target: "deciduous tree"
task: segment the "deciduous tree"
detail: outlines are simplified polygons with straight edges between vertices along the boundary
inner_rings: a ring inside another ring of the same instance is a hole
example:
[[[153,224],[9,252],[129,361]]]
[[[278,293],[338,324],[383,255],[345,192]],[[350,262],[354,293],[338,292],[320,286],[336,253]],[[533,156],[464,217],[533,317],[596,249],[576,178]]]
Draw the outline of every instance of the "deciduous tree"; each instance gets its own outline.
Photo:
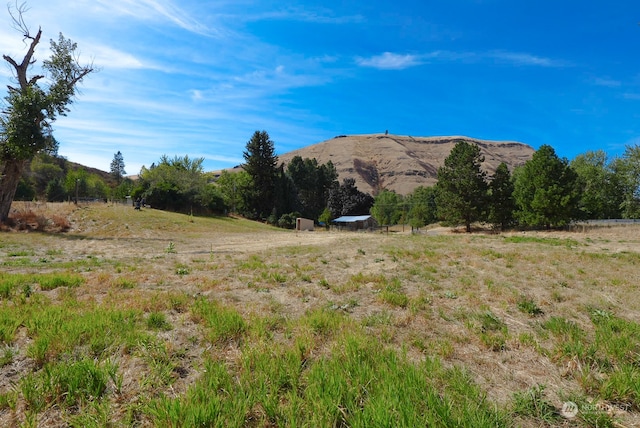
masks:
[[[5,99],[6,107],[0,115],[0,221],[6,221],[21,176],[27,162],[40,152],[47,151],[55,152],[57,144],[52,134],[52,124],[58,116],[67,114],[69,104],[73,102],[77,86],[85,76],[94,71],[93,67],[79,64],[76,53],[77,45],[60,34],[57,42],[51,40],[51,57],[43,62],[43,69],[46,75],[28,75],[35,61],[34,54],[42,36],[42,30],[38,29],[35,34],[31,33],[24,20],[25,6],[21,5],[14,11],[10,10],[16,29],[22,33],[24,40],[28,42],[27,51],[21,61],[4,54],[3,59],[10,65],[18,86],[8,86],[8,93]]]
[[[615,160],[612,166],[616,179],[620,185],[622,190],[623,198],[621,205],[622,216],[625,218],[640,218],[640,145],[630,145],[625,148],[623,156]]]
[[[222,193],[207,183],[202,164],[205,158],[192,159],[187,156],[170,158],[166,156],[162,156],[159,163],[148,168],[143,167],[138,182],[138,186],[133,193],[133,197],[144,197],[149,204],[156,208],[182,212],[221,211],[225,208],[222,205]]]
[[[437,221],[436,188],[434,187],[430,187],[418,186],[405,200],[408,208],[407,219],[412,228],[420,228]]]
[[[569,163],[578,176],[581,194],[580,205],[580,214],[583,219],[597,219],[620,218],[623,204],[625,197],[622,182],[624,178],[615,174],[605,152],[601,150],[597,150],[578,155]]]
[[[394,225],[398,223],[402,217],[402,197],[394,192],[384,189],[374,198],[374,203],[371,209],[371,214],[379,225]]]

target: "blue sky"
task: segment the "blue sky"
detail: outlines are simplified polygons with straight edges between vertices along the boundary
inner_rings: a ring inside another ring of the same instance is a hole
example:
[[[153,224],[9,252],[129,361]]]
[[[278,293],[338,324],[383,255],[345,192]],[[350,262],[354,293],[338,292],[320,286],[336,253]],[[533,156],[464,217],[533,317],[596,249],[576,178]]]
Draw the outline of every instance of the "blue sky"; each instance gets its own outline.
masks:
[[[205,170],[228,168],[241,163],[244,147],[255,130],[267,130],[280,154],[343,134],[389,133],[417,136],[463,135],[483,139],[521,141],[536,148],[549,143],[561,157],[572,158],[585,151],[603,149],[612,156],[621,155],[626,145],[640,144],[640,2],[636,0],[512,0],[370,1],[130,0],[31,0],[25,19],[34,31],[41,25],[45,36],[36,57],[43,60],[48,54],[48,41],[60,32],[78,43],[82,61],[92,61],[101,70],[86,79],[69,115],[55,122],[55,134],[60,143],[59,153],[70,160],[108,171],[115,152],[122,151],[128,174],[136,174],[164,154],[205,158]],[[0,52],[21,59],[25,46],[5,10],[0,12]],[[9,84],[10,70],[7,64],[0,68],[0,78]]]

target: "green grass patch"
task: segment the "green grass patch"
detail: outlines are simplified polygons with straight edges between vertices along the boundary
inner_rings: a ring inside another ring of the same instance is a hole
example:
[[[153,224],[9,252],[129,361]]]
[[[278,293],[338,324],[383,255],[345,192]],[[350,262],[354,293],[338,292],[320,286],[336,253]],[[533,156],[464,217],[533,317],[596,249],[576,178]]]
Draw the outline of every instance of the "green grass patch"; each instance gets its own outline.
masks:
[[[479,321],[478,331],[481,342],[489,349],[495,352],[506,350],[506,345],[508,338],[508,329],[506,324],[497,316],[491,311],[488,310],[478,314],[477,313],[475,318]]]
[[[169,321],[164,313],[160,312],[152,312],[147,316],[146,323],[148,329],[157,330],[168,331],[173,328]]]
[[[194,303],[191,310],[193,316],[196,321],[201,323],[206,327],[208,340],[213,343],[223,343],[231,341],[238,341],[243,335],[247,329],[247,325],[242,316],[233,308],[223,306],[217,302],[208,300],[201,298]]]
[[[525,296],[520,296],[517,302],[517,306],[520,311],[529,315],[533,317],[539,316],[544,314],[544,312],[535,302],[532,298]]]
[[[32,287],[39,285],[41,290],[48,291],[61,287],[77,287],[85,283],[85,278],[77,274],[63,273],[31,274],[18,274],[6,273],[0,280],[0,299],[11,299],[15,294],[20,293],[25,297],[29,297],[32,292]]]
[[[407,295],[402,291],[402,283],[398,278],[394,278],[385,284],[383,289],[379,291],[379,296],[382,301],[393,306],[405,308],[409,303],[409,299]]]
[[[106,393],[108,384],[111,379],[116,378],[117,366],[109,363],[98,363],[94,360],[85,358],[75,361],[63,361],[47,365],[39,372],[29,374],[20,381],[19,387],[29,409],[38,412],[42,411],[45,405],[56,404],[65,408],[75,408],[82,407],[89,402],[102,399]]]
[[[426,426],[493,427],[509,426],[507,415],[497,410],[465,371],[455,368],[446,370],[437,360],[429,359],[419,363],[413,363],[395,351],[385,349],[376,341],[365,335],[352,333],[339,339],[326,356],[309,359],[307,354],[283,346],[266,344],[249,348],[242,359],[242,368],[236,378],[223,361],[207,361],[202,377],[182,397],[172,398],[164,396],[152,401],[146,411],[155,426],[316,426],[341,426],[360,427],[383,426],[405,427]]]
[[[509,236],[503,238],[504,242],[517,244],[522,243],[533,243],[546,245],[553,246],[576,247],[580,245],[580,244],[577,240],[568,238],[544,238],[529,236]]]
[[[82,276],[73,274],[61,273],[55,273],[51,274],[38,275],[36,280],[40,285],[41,289],[45,291],[55,289],[61,287],[77,287],[84,284],[85,280]]]
[[[526,390],[514,393],[512,400],[512,411],[515,415],[524,417],[530,420],[533,419],[542,425],[552,426],[562,418],[555,407],[545,396],[545,385],[536,385]]]

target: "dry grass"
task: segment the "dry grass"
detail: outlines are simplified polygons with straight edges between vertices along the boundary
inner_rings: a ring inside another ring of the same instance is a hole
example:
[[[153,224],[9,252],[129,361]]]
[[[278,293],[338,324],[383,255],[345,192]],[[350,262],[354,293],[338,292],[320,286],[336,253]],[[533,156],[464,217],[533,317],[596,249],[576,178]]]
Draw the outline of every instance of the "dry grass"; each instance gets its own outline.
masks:
[[[9,217],[6,222],[0,225],[0,231],[34,231],[58,233],[59,232],[66,232],[70,229],[71,225],[67,217],[72,210],[72,206],[68,205],[28,202],[18,202],[13,204]]]
[[[84,305],[88,308],[115,308],[137,314],[150,326],[160,348],[142,348],[129,352],[123,347],[115,354],[124,380],[110,404],[109,417],[124,425],[138,400],[164,394],[177,398],[196,382],[208,357],[238,369],[251,341],[266,334],[273,343],[285,343],[308,326],[295,323],[321,311],[339,314],[388,348],[402,351],[415,363],[436,356],[447,367],[463,367],[492,401],[508,412],[525,391],[534,391],[539,402],[557,410],[571,397],[604,401],[598,389],[612,373],[599,349],[593,358],[563,349],[566,340],[552,332],[550,323],[564,319],[584,333],[583,343],[595,346],[598,331],[594,313],[634,322],[640,319],[640,301],[636,299],[640,278],[640,226],[594,228],[580,232],[534,232],[505,234],[453,234],[445,229],[433,229],[421,235],[398,232],[383,234],[283,231],[237,219],[194,218],[151,210],[135,211],[130,207],[103,205],[74,207],[47,205],[50,214],[62,209],[72,228],[61,234],[3,234],[0,246],[0,265],[4,274],[71,273],[83,276],[85,284],[69,289],[40,290],[37,284],[30,290],[55,305]],[[12,383],[38,369],[28,351],[32,340],[26,327],[18,327],[11,362],[0,369],[0,394],[12,390]],[[208,327],[201,298],[238,313],[242,319],[229,315],[237,327],[231,335]],[[623,426],[640,426],[637,400],[606,400],[617,412],[615,421]],[[309,360],[323,357],[332,345],[332,335],[317,335],[307,351]],[[0,411],[0,422],[5,425],[27,420],[27,406],[23,403]],[[562,418],[549,421],[518,411],[514,415],[516,426],[539,426],[570,423]],[[67,422],[57,406],[49,406],[37,418],[43,426],[63,426]],[[172,366],[168,374],[158,370],[158,360]],[[570,426],[593,426],[583,418]],[[138,414],[137,424],[151,424],[150,420]],[[635,339],[640,353],[640,338]]]

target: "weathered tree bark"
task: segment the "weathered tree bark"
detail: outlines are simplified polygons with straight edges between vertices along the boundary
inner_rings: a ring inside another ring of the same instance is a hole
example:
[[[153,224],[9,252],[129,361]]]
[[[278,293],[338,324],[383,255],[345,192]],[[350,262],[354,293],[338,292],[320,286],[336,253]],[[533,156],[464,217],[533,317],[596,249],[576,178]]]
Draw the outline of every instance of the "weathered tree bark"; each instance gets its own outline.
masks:
[[[4,162],[1,166],[2,170],[0,172],[0,222],[5,222],[8,218],[13,200],[23,171],[27,161],[17,160],[10,160]]]
[[[8,219],[12,203],[16,193],[18,184],[25,166],[27,160],[17,159],[5,159],[1,159],[0,170],[0,222],[4,222]],[[8,86],[9,91],[19,91],[35,83],[44,76],[38,75],[34,76],[31,80],[27,80],[27,74],[28,68],[33,61],[33,55],[41,37],[42,32],[40,28],[35,37],[29,36],[28,31],[24,34],[25,38],[31,40],[30,46],[21,63],[19,64],[12,58],[7,55],[3,55],[3,59],[13,66],[15,70],[15,76],[19,82],[20,88],[14,88]]]

